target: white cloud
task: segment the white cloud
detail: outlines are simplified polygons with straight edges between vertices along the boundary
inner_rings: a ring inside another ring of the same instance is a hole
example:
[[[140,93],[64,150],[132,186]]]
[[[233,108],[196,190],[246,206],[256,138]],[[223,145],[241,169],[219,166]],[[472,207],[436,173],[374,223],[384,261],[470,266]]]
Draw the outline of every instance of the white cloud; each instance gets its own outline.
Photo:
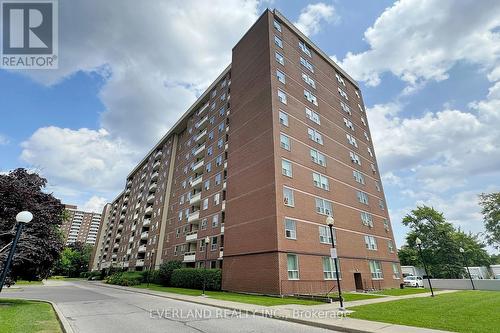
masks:
[[[101,213],[103,209],[107,202],[106,198],[96,196],[92,196],[83,206],[81,209],[84,211],[91,212]]]
[[[458,62],[462,61],[479,65],[483,70],[488,71],[490,80],[496,80],[500,75],[500,70],[497,66],[500,55],[500,34],[497,29],[500,24],[500,2],[492,0],[488,1],[416,0],[400,0],[386,10],[365,33],[364,37],[369,46],[367,51],[355,54],[349,52],[342,62],[343,66],[353,77],[374,86],[380,84],[380,75],[385,72],[390,72],[409,84],[406,93],[414,91],[423,82],[430,80],[440,81],[448,78],[448,71]]]
[[[306,7],[302,9],[298,19],[294,24],[297,28],[307,36],[311,36],[321,31],[321,25],[322,21],[329,23],[338,21],[338,17],[333,6],[320,2],[319,3],[306,5]]]
[[[0,135],[0,145],[5,145],[9,144],[9,141],[6,136],[5,136],[1,134]]]

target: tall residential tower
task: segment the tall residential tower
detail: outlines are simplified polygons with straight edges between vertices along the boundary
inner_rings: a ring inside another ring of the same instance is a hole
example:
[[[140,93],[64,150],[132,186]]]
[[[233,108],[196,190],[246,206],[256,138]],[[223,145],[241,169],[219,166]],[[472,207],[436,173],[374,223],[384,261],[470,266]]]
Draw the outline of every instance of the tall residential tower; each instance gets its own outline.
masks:
[[[139,270],[173,260],[181,260],[186,266],[222,268],[224,290],[284,294],[329,291],[335,283],[334,263],[330,257],[331,239],[325,220],[331,214],[335,219],[335,241],[338,251],[343,286],[349,290],[394,287],[400,284],[400,268],[361,93],[356,82],[277,11],[266,10],[232,50],[232,62],[127,177],[125,189],[111,204],[109,214],[104,220],[102,235],[95,259],[95,267],[102,269],[112,265]]]

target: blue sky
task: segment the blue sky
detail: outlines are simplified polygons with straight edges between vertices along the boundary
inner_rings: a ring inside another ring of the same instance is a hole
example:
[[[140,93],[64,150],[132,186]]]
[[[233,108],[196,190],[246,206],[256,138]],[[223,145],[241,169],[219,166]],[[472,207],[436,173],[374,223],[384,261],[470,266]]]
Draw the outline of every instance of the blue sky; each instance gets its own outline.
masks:
[[[499,5],[498,1],[458,2],[437,0],[367,1],[266,1],[243,0],[203,2],[197,1],[151,1],[138,8],[135,1],[92,1],[60,2],[60,69],[55,71],[0,72],[0,93],[2,121],[0,125],[0,172],[19,167],[35,168],[49,179],[49,190],[64,201],[90,209],[98,209],[121,190],[126,174],[230,61],[232,47],[266,7],[277,8],[354,77],[361,85],[398,247],[403,244],[406,231],[401,225],[401,217],[418,204],[429,204],[444,212],[447,218],[456,225],[476,233],[483,231],[477,193],[499,191],[500,167],[500,68]]]

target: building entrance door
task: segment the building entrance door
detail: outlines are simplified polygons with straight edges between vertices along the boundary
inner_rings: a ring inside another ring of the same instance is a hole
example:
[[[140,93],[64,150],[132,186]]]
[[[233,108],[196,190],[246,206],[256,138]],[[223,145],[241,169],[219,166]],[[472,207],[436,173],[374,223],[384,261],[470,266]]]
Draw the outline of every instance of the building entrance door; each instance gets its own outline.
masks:
[[[363,290],[363,284],[362,280],[361,273],[354,273],[354,277],[356,290]]]

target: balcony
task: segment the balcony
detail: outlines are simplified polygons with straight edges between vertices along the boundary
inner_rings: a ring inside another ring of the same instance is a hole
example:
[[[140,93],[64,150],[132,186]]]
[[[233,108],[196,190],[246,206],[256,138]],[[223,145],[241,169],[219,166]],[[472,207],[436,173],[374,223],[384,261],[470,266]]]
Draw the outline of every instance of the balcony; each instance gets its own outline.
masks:
[[[118,249],[119,247],[119,243],[115,243],[113,247],[113,249]]]
[[[135,242],[134,241],[134,236],[130,236],[129,239],[129,243]]]
[[[222,223],[221,226],[221,234],[224,234],[224,223]]]
[[[115,239],[119,240],[121,237],[121,233],[117,233],[115,237]]]
[[[144,259],[137,259],[136,261],[136,265],[134,266],[139,267],[143,267],[144,265]]]
[[[131,192],[130,188],[127,188],[125,192],[125,194],[129,194]]]
[[[226,202],[225,199],[222,203],[221,208],[222,211],[225,211]]]
[[[145,209],[145,214],[147,215],[151,215],[153,211],[153,206],[151,205],[149,206]]]
[[[141,238],[142,240],[146,240],[148,237],[148,232],[146,231],[147,232],[142,232],[141,234]]]
[[[207,129],[205,129],[200,133],[199,133],[195,139],[196,143],[197,142],[203,141],[201,140],[204,139],[207,134]]]
[[[151,177],[151,181],[156,181],[158,179],[159,173],[160,172],[154,172]]]
[[[161,157],[162,155],[162,151],[160,150],[156,152],[154,156],[155,159],[157,159]]]
[[[135,231],[136,229],[136,225],[135,224],[131,227],[131,231]]]
[[[152,203],[154,201],[155,197],[155,196],[154,194],[150,194],[147,198],[147,203]]]
[[[192,153],[194,157],[197,157],[202,155],[202,153],[204,153],[206,145],[204,144],[202,145],[195,149],[194,148]]]
[[[126,216],[124,215],[126,214],[122,214],[120,217],[120,221],[124,221]]]
[[[193,205],[201,201],[201,192],[199,192],[197,193],[191,197],[190,201],[190,205]]]
[[[195,260],[196,252],[194,251],[192,252],[186,252],[184,255],[183,263],[184,262],[195,262]]]
[[[226,182],[224,182],[223,185],[223,190],[225,190],[227,186]]]
[[[143,222],[143,227],[148,227],[150,225],[151,221],[150,219],[144,219]]]
[[[118,232],[119,231],[123,229],[123,224],[119,224],[117,228]]]
[[[129,266],[129,262],[123,262],[123,266],[124,268],[128,268]]]
[[[141,245],[140,247],[139,245],[138,252],[139,253],[145,253],[146,251],[146,245]]]
[[[228,144],[226,142],[225,147],[226,152],[228,149]]]
[[[158,161],[154,163],[153,166],[153,171],[155,171],[159,169],[161,164],[161,163],[162,162]]]
[[[151,185],[149,187],[149,191],[152,192],[156,191],[157,187],[157,183],[155,182],[156,183],[151,183]]]
[[[189,214],[188,218],[188,222],[191,223],[198,221],[200,217],[200,212],[199,210]]]
[[[117,257],[117,254],[112,254],[111,258],[114,259],[118,258]]]
[[[132,249],[130,248],[129,248],[126,253],[128,254],[126,255],[130,255],[132,253]]]
[[[122,212],[126,211],[127,207],[127,205],[123,205],[121,210]]]
[[[186,235],[186,242],[196,242],[197,240],[197,236],[198,236],[197,234],[198,230],[193,230],[195,231],[188,232]]]
[[[222,259],[223,257],[223,250],[222,248],[219,252],[219,256],[218,259]]]
[[[137,210],[140,206],[140,202],[137,202],[134,208]]]
[[[201,189],[202,179],[202,175],[199,176],[193,180],[191,181],[190,185],[195,188],[198,188],[198,185]]]
[[[224,162],[224,169],[227,169],[227,162],[228,161]]]
[[[195,126],[197,129],[203,129],[207,124],[208,119],[208,115],[206,116],[199,121]]]
[[[200,115],[208,108],[209,104],[208,101],[204,106],[199,109],[198,114],[199,115]]]
[[[192,170],[193,172],[197,172],[198,171],[202,168],[203,168],[204,164],[204,160],[203,159],[199,161],[193,165]]]
[[[125,196],[124,201],[125,204],[128,203],[129,199],[129,197],[127,196]]]

